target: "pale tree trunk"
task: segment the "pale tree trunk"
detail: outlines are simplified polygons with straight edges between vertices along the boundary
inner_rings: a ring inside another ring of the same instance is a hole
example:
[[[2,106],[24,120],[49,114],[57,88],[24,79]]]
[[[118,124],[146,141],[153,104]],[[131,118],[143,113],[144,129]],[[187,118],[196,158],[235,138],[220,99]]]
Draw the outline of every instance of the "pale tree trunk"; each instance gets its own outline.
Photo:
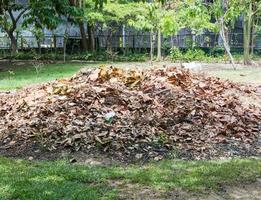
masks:
[[[162,56],[161,55],[161,33],[160,29],[158,29],[158,33],[157,44],[157,61],[161,61]]]
[[[226,36],[225,29],[224,19],[223,16],[220,20],[220,35],[222,39],[225,50],[229,57],[232,65],[234,70],[235,69],[236,69],[233,56],[232,55],[230,51],[230,48],[229,43]]]
[[[243,39],[244,53],[244,64],[247,65],[251,65],[250,49],[251,35],[252,16],[252,3],[250,3],[249,6],[249,10],[248,14],[245,14],[243,24],[243,29],[244,35]]]
[[[254,51],[256,40],[257,27],[259,23],[259,19],[258,18],[254,20],[253,21],[252,35],[251,46],[251,55],[253,56],[254,55]]]
[[[244,42],[243,40],[244,52],[244,64],[246,65],[250,65],[251,63],[250,52],[250,48],[251,32],[251,17],[247,16],[244,17],[247,19],[244,19],[244,36],[243,38]]]
[[[174,46],[174,37],[175,36],[171,35],[171,40],[170,38],[171,42],[170,40],[171,46],[172,49]]]
[[[152,30],[150,33],[150,59],[151,65],[153,61],[154,47],[154,33]]]
[[[122,28],[122,44],[124,55],[126,55],[126,34],[125,25],[123,25]]]
[[[256,39],[256,34],[257,30],[255,24],[253,24],[252,32],[251,45],[251,56],[255,55],[254,54],[254,51]]]

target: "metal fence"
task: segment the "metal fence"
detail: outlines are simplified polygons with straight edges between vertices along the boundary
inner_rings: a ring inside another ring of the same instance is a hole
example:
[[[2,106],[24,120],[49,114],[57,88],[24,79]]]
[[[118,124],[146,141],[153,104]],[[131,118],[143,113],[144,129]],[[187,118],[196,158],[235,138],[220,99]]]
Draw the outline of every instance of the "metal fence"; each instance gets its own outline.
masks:
[[[149,34],[145,34],[141,35],[95,35],[95,45],[97,49],[117,48],[144,49],[150,49],[150,40],[151,38]],[[211,48],[214,47],[222,47],[222,40],[218,34],[209,33],[209,34],[196,35],[190,34],[185,34],[169,37],[162,37],[162,48],[170,48],[175,46],[180,48],[199,47]],[[63,48],[64,42],[64,36],[52,35],[54,36],[45,36],[40,44],[41,48]],[[36,38],[32,36],[21,36],[17,39],[18,45],[18,49],[31,49],[38,48],[38,46]],[[243,48],[243,33],[233,33],[228,35],[231,48]],[[72,52],[76,51],[77,52],[80,48],[80,37],[69,37],[66,44],[70,47]],[[0,49],[10,49],[10,41],[8,37],[0,37]],[[261,49],[261,35],[255,35],[255,40],[254,49]],[[154,47],[158,46],[156,41],[154,43]],[[157,40],[155,35],[154,40]]]

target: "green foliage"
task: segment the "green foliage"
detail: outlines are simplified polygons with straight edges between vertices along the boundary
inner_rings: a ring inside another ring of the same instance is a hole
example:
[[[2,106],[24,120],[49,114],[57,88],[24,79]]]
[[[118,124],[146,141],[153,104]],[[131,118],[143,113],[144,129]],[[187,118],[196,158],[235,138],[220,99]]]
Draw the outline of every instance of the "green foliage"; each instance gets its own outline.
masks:
[[[216,25],[211,22],[211,15],[208,9],[203,2],[204,1],[198,0],[187,0],[183,2],[179,8],[178,16],[179,18],[178,20],[182,28],[188,28],[194,33],[198,34],[202,33],[205,29],[212,31],[216,29]]]
[[[181,61],[183,59],[183,55],[179,48],[175,47],[171,48],[170,52],[170,56],[172,61]]]
[[[91,52],[85,52],[87,53],[83,53],[70,56],[72,60],[76,60],[95,61],[108,61],[112,60],[111,56],[108,53],[104,52],[95,52],[89,53]],[[119,54],[116,52],[114,56],[113,61],[122,62],[140,62],[147,61],[148,59],[148,55],[146,54],[138,54],[132,53],[128,55]]]
[[[177,35],[178,31],[179,31],[181,26],[180,25],[177,20],[175,11],[170,10],[172,11],[167,11],[163,18],[162,17],[161,25],[162,31],[164,35],[168,36],[173,35]]]
[[[32,51],[20,51],[13,55],[8,54],[4,54],[0,55],[0,58],[8,59],[21,60],[35,60],[37,57],[37,60],[48,61],[62,61],[63,59],[63,54],[59,52],[55,53],[44,53],[44,52],[40,55],[39,56],[35,50],[30,50]],[[101,52],[84,52],[76,54],[68,55],[67,58],[68,60],[72,60],[93,61],[106,61],[111,60],[110,55],[104,51],[99,51]],[[126,55],[125,55],[121,53],[115,52],[115,55],[113,61],[124,62],[130,62],[134,61],[138,62],[147,61],[149,56],[145,53],[130,53]]]
[[[45,27],[52,30],[56,28],[62,21],[62,17],[61,19],[60,14],[61,13],[68,7],[68,2],[65,0],[57,0],[59,1],[49,0],[45,1],[31,0],[29,3],[29,8],[30,6],[29,12],[24,15],[24,27],[26,27],[32,24],[38,29],[41,29]]]
[[[225,5],[223,1],[224,0],[215,0],[211,5],[209,9],[210,9],[212,15],[213,15],[217,22],[217,27],[216,31],[219,31],[220,29],[220,28],[218,24],[221,18],[222,19],[223,19],[226,26],[234,26],[236,20],[240,15],[241,12],[238,6],[237,5],[238,0],[234,0],[228,1]]]
[[[189,49],[184,53],[181,52],[179,48],[175,47],[170,50],[170,56],[173,61],[184,61],[188,62],[195,61],[204,61],[209,60],[209,56],[207,56],[203,50],[194,48],[193,49]]]
[[[1,5],[0,10],[1,8],[0,15],[0,28],[4,31],[10,36],[15,31],[19,28],[18,23],[18,22],[22,16],[28,9],[28,7],[23,4],[19,3],[18,3],[14,0],[8,0],[10,1],[4,0],[2,2],[1,0]],[[16,12],[18,13],[15,17],[14,12]]]
[[[185,1],[178,1],[174,3],[173,2],[174,8],[170,9],[167,8],[158,3],[148,3],[143,4],[143,12],[137,14],[135,18],[129,20],[129,25],[135,27],[133,28],[140,29],[150,31],[155,31],[159,29],[163,32],[163,34],[168,36],[171,35],[176,35],[182,28],[186,28],[190,29],[193,33],[200,34],[206,29],[211,30],[216,30],[216,25],[211,22],[211,15],[208,10],[208,8],[204,5],[202,1],[198,0],[187,0]]]
[[[133,19],[136,16],[140,14],[144,11],[144,3],[134,2],[127,2],[109,1],[104,5],[103,5],[102,9],[97,9],[93,0],[87,0],[86,2],[86,6],[84,10],[85,16],[89,23],[94,24],[99,23],[108,28],[116,27],[115,26],[115,24],[123,24],[128,25],[129,20]]]
[[[6,57],[6,58],[10,59],[25,60],[30,60],[37,56],[36,51],[32,50],[31,51],[25,52],[17,52],[16,54]]]
[[[53,61],[58,60],[63,60],[63,55],[58,53],[43,53],[40,55],[38,55],[36,51],[33,49],[34,50],[26,51],[20,51],[12,55],[8,54],[2,54],[2,58],[6,59],[23,60],[35,60],[37,58],[39,60]]]
[[[229,60],[228,56],[225,53],[225,52],[224,48],[219,47],[215,47],[210,49],[206,48],[204,49],[194,48],[184,49],[180,49],[176,47],[174,47],[170,49],[169,57],[172,61],[177,62],[189,62],[193,61],[210,62],[212,63],[217,62],[217,63],[221,62],[225,62]],[[235,48],[233,51],[233,56],[236,61],[240,62],[244,59],[243,58],[242,52],[238,52]],[[258,50],[253,58],[254,59],[258,60]]]
[[[185,54],[184,56],[187,61],[199,61],[203,60],[207,57],[204,51],[200,49],[189,49]]]
[[[72,55],[71,58],[73,60],[87,60],[85,61],[90,60],[91,60],[91,59],[93,55],[93,54],[88,52],[84,52],[80,54]]]
[[[157,3],[152,3],[148,4],[148,3],[146,4],[140,4],[141,6],[141,12],[128,21],[128,25],[129,25],[139,30],[154,31],[156,31],[160,26],[161,19],[163,14],[159,8]]]

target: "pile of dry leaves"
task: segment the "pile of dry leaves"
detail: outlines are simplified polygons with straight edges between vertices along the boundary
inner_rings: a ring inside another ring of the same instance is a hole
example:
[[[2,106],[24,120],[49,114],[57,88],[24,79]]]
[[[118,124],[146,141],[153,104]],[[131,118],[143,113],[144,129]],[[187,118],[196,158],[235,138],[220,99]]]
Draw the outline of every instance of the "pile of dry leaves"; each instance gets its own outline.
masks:
[[[0,94],[0,135],[1,145],[7,149],[11,149],[20,144],[36,142],[51,151],[68,148],[75,151],[93,151],[106,152],[119,158],[136,159],[144,159],[151,158],[157,160],[168,155],[197,159],[241,155],[260,155],[261,107],[242,102],[238,96],[252,96],[258,95],[254,88],[236,84],[216,78],[195,74],[183,69],[173,67],[144,70],[125,70],[111,67],[109,68],[91,69],[82,71],[70,79],[65,79],[7,94]],[[238,95],[231,91],[236,91]]]

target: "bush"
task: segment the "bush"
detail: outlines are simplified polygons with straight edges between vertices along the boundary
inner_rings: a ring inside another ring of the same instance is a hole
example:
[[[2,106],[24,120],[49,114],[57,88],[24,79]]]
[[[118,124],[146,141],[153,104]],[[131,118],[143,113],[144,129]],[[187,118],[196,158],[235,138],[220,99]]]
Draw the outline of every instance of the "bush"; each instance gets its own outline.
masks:
[[[196,61],[209,60],[209,58],[205,53],[203,50],[199,49],[190,49],[188,50],[184,53],[181,52],[179,48],[175,47],[171,49],[170,54],[170,58],[171,56],[172,61],[183,61],[187,62]]]
[[[90,60],[91,57],[92,59],[93,55],[94,54],[87,52],[84,53],[73,55],[71,57],[72,60]]]
[[[175,47],[173,47],[172,49],[171,47],[170,54],[171,60],[175,61],[179,61],[183,60],[183,55],[179,48]]]
[[[91,52],[87,52],[83,53],[70,56],[72,60],[80,60],[91,61],[89,60],[96,61],[109,61],[111,60],[121,62],[131,62],[133,61],[140,62],[148,60],[148,55],[146,54],[132,54],[128,55],[116,54],[116,52],[113,58],[105,52],[97,52],[89,53]]]
[[[203,50],[199,49],[189,49],[185,54],[184,56],[186,61],[190,62],[192,61],[196,61],[207,60],[208,58]]]
[[[37,55],[35,51],[33,50],[26,52],[17,52],[14,56],[13,54],[12,59],[23,60],[27,60],[34,59]]]

